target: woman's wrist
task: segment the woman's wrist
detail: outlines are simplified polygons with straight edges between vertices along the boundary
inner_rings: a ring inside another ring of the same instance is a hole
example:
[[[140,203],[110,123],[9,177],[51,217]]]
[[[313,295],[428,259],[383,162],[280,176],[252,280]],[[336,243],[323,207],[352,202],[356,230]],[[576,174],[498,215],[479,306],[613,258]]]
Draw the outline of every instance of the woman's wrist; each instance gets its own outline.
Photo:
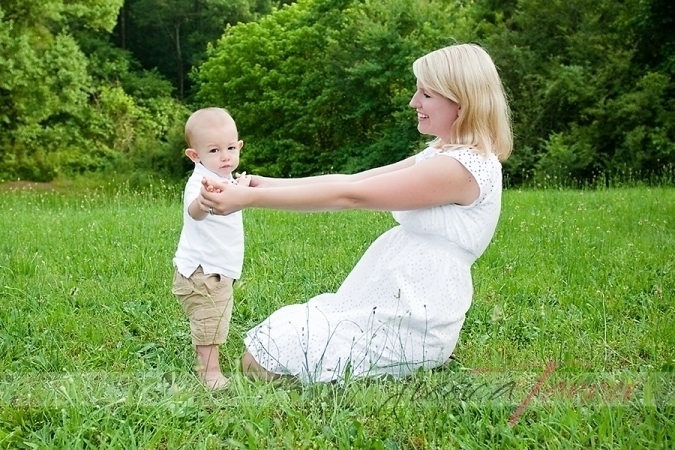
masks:
[[[251,175],[251,181],[250,186],[253,187],[264,187],[265,181],[266,183],[266,179],[264,176],[256,175]]]

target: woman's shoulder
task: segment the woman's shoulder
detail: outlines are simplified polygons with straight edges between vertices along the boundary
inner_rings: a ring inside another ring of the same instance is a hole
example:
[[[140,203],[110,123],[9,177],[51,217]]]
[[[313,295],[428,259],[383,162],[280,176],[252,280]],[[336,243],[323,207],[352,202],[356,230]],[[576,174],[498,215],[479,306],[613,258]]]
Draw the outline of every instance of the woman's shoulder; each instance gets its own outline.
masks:
[[[477,164],[490,166],[496,164],[498,167],[500,164],[498,158],[493,154],[487,154],[469,146],[451,146],[453,147],[440,148],[428,147],[417,155],[416,162],[417,162],[436,156],[449,156],[454,158],[466,165],[468,164],[473,165]]]
[[[474,177],[481,187],[481,190],[491,190],[495,184],[501,184],[502,169],[501,164],[496,155],[492,154],[486,154],[468,146],[439,149],[436,154],[440,156],[452,157],[461,163]]]
[[[439,149],[429,146],[415,155],[415,162],[419,162],[429,158],[436,155],[437,154]]]

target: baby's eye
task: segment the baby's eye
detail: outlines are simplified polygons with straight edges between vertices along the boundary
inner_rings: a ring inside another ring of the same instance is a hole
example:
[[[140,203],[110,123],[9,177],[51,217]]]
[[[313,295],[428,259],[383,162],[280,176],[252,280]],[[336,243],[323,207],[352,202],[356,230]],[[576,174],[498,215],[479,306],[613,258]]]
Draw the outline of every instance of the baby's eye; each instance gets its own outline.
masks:
[[[213,148],[209,150],[209,153],[215,153],[219,150],[217,148]]]
[[[228,150],[233,151],[234,151],[238,148],[235,146],[230,146],[229,145]]]

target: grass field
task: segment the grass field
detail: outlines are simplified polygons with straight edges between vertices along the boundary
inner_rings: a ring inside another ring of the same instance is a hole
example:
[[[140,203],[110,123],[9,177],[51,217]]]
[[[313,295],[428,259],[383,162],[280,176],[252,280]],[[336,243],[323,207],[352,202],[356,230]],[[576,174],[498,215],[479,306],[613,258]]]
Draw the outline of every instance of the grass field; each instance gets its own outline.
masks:
[[[242,379],[238,368],[243,333],[280,306],[336,289],[374,237],[395,224],[389,214],[368,212],[300,214],[253,210],[245,212],[247,247],[244,275],[235,287],[236,303],[230,339],[222,351],[221,362],[233,381],[227,391],[205,392],[191,373],[193,360],[186,320],[170,291],[171,261],[181,227],[179,189],[160,185],[139,193],[123,187],[78,192],[0,188],[0,448],[240,448],[337,449],[524,448],[674,448],[675,436],[675,188],[629,188],[598,190],[506,190],[496,239],[473,268],[475,295],[451,366],[397,381],[349,381],[344,385],[299,386],[286,383],[268,384]]]

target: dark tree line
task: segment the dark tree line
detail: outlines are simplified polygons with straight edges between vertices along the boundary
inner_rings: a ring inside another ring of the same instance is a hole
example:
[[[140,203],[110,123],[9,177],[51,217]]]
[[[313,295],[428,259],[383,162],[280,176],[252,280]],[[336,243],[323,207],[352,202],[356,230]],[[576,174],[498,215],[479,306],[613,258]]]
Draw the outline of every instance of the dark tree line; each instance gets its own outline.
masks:
[[[281,2],[269,0],[176,0],[169,1],[148,0],[126,0],[120,10],[114,34],[114,42],[120,48],[129,50],[142,64],[145,69],[155,68],[176,87],[178,99],[184,99],[189,96],[191,84],[189,77],[190,70],[202,63],[207,44],[219,38],[227,27],[251,21],[270,13]]]
[[[420,147],[414,131],[414,120],[405,108],[414,85],[409,62],[424,52],[456,40],[480,43],[490,51],[500,69],[514,112],[515,151],[506,168],[513,184],[546,176],[581,182],[600,176],[630,171],[636,176],[649,176],[673,170],[675,159],[675,97],[673,93],[674,46],[673,5],[662,0],[588,1],[519,0],[439,1],[388,0],[380,2],[318,0],[300,3],[291,10],[266,17],[255,23],[229,29],[196,75],[201,103],[230,103],[250,142],[243,160],[257,170],[278,174],[302,175],[339,169],[354,170],[394,161]],[[257,44],[265,47],[265,52],[252,51]],[[277,39],[281,29],[286,39]]]
[[[284,176],[359,170],[397,160],[419,149],[425,140],[416,133],[414,116],[407,106],[414,84],[410,63],[424,52],[456,41],[480,43],[492,54],[500,70],[512,104],[516,147],[505,168],[511,184],[550,177],[579,182],[628,171],[635,177],[647,177],[675,171],[675,97],[673,78],[675,67],[675,6],[667,0],[564,0],[300,0],[296,2],[265,0],[51,0],[47,2],[13,0],[0,4],[0,179],[46,180],[83,173],[113,171],[126,174],[145,168],[164,178],[182,178],[190,167],[182,156],[182,124],[190,110],[205,105],[221,105],[232,111],[246,144],[242,165],[245,170]]]

